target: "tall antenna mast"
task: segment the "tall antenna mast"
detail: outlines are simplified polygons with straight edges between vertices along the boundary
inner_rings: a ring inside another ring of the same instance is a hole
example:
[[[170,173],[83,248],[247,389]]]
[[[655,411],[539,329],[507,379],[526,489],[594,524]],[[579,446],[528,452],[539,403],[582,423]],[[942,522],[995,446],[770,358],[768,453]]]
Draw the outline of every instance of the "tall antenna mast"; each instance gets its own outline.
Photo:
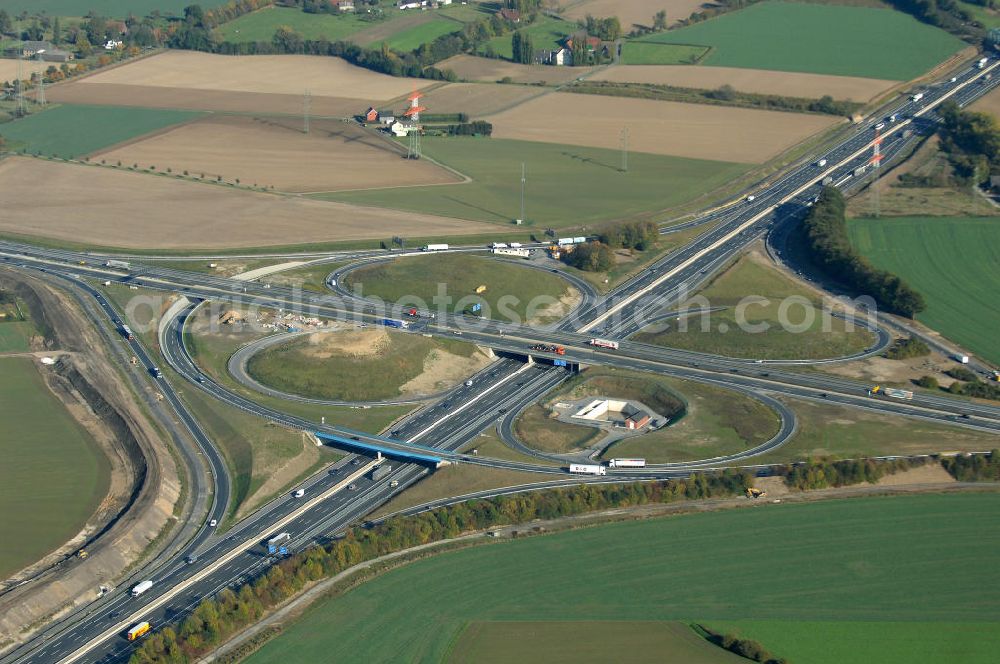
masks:
[[[521,186],[520,195],[520,219],[522,223],[526,220],[525,215],[525,190],[526,178],[525,163],[522,161],[521,168],[521,177],[520,182]]]
[[[412,159],[421,159],[421,139],[420,134],[421,130],[420,121],[420,111],[427,110],[418,103],[421,97],[420,91],[414,91],[408,98],[410,102],[410,106],[404,111],[404,116],[410,121],[411,125],[407,132],[409,143],[407,158]]]
[[[37,105],[42,106],[46,104],[47,102],[45,95],[45,86],[43,72],[36,72],[37,79],[35,99]]]
[[[23,50],[19,48],[17,60],[17,72],[16,83],[17,87],[15,117],[22,117],[27,114],[24,96],[23,58]]]
[[[876,136],[873,142],[873,155],[870,163],[873,165],[874,173],[874,179],[871,186],[872,192],[872,202],[874,217],[879,219],[880,215],[880,194],[879,190],[880,174],[880,164],[882,156],[880,147],[882,140],[880,130],[876,129]]]
[[[309,134],[310,130],[310,121],[311,99],[311,93],[309,89],[304,90],[303,105],[303,130],[305,134]]]
[[[623,172],[628,172],[628,154],[629,132],[628,127],[624,127],[621,131],[620,136],[621,164],[620,170]]]

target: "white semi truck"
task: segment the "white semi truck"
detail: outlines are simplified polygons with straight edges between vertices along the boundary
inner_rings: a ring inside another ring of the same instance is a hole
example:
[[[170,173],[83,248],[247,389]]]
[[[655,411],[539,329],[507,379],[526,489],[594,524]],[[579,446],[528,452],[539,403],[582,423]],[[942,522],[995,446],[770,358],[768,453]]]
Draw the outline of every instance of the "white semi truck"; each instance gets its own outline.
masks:
[[[644,468],[646,465],[646,460],[641,458],[624,458],[620,459],[614,458],[609,461],[608,467],[613,468]]]
[[[138,584],[131,589],[131,593],[132,597],[137,597],[150,589],[153,585],[153,580],[147,580]]]
[[[580,464],[570,464],[569,469],[570,473],[600,476],[606,475],[606,469],[603,465]]]

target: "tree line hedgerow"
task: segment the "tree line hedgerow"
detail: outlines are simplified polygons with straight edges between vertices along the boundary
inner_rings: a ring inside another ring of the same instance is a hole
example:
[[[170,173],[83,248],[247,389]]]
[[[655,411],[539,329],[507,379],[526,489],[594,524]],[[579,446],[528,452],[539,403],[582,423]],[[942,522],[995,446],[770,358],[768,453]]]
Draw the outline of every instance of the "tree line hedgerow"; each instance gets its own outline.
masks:
[[[801,490],[811,490],[846,486],[864,483],[874,483],[883,477],[928,463],[929,457],[903,458],[888,460],[865,459],[845,460],[826,459],[822,460],[812,460],[806,463],[775,467],[774,474],[782,477],[788,487]]]
[[[696,625],[696,630],[703,634],[708,641],[743,658],[764,664],[789,664],[785,658],[775,657],[759,643],[753,640],[740,638],[734,635],[717,633],[701,625]]]
[[[752,480],[752,475],[744,471],[728,470],[722,473],[695,474],[686,479],[598,486],[592,484],[471,501],[408,517],[393,518],[369,529],[358,527],[349,530],[345,537],[324,546],[313,546],[274,565],[256,579],[235,589],[225,589],[215,597],[204,600],[178,624],[159,628],[131,655],[130,664],[183,663],[194,661],[233,634],[259,620],[267,611],[299,592],[308,584],[337,574],[355,565],[384,555],[427,543],[456,537],[462,533],[527,522],[536,519],[551,519],[612,508],[741,495]]]
[[[849,101],[838,101],[827,95],[819,99],[741,92],[728,85],[712,90],[653,84],[624,83],[604,81],[583,81],[564,88],[568,92],[704,104],[834,115],[844,117],[852,116],[863,104]]]
[[[890,311],[911,318],[925,309],[924,297],[895,275],[876,268],[851,245],[847,231],[844,197],[836,187],[826,186],[807,216],[803,225],[807,246],[814,261],[830,275],[858,293],[871,296],[880,306]]]
[[[985,481],[996,482],[1000,481],[1000,450],[995,449],[987,454],[959,455],[942,459],[942,465],[956,480],[966,482]]]

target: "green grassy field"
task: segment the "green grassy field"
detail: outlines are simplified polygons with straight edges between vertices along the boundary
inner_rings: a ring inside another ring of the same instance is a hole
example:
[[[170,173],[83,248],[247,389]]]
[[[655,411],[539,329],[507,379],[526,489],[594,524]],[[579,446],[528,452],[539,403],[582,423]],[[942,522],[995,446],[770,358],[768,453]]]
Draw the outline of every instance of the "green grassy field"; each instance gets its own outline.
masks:
[[[986,7],[961,0],[957,0],[956,4],[971,14],[975,20],[981,23],[985,28],[990,29],[1000,27],[1000,16],[996,9],[990,9]]]
[[[256,664],[293,661],[444,661],[465,625],[474,621],[689,621],[712,625],[714,621],[772,621],[786,624],[802,638],[826,645],[822,632],[814,636],[794,627],[804,621],[875,623],[884,628],[876,645],[880,657],[840,659],[845,662],[887,661],[908,646],[895,639],[891,628],[899,622],[929,622],[943,638],[963,623],[993,623],[991,631],[981,631],[989,654],[1000,648],[1000,596],[994,591],[1000,581],[1000,569],[990,564],[1000,543],[1000,495],[995,493],[887,497],[769,506],[619,523],[494,544],[434,556],[384,574],[337,597],[323,600],[245,662]],[[778,656],[793,657],[767,641],[763,644]],[[962,660],[974,664],[992,662],[992,658]],[[913,632],[906,626],[900,637]]]
[[[474,182],[463,184],[321,194],[318,198],[507,224],[520,215],[520,185],[521,163],[526,167],[525,199],[527,226],[560,228],[627,217],[641,213],[673,207],[723,185],[746,171],[747,165],[629,152],[629,172],[619,172],[621,159],[619,151],[584,147],[502,139],[424,137],[423,148],[427,155],[471,177]]]
[[[130,13],[140,17],[147,15],[154,9],[158,9],[165,15],[183,15],[183,8],[193,3],[189,0],[2,0],[0,7],[13,16],[24,11],[34,14],[39,13],[46,13],[50,16],[85,16],[91,9],[98,15],[125,19]],[[226,0],[201,0],[198,4],[207,9],[225,4]]]
[[[526,664],[601,664],[622,660],[623,653],[628,653],[627,661],[631,664],[746,664],[747,660],[710,643],[697,634],[689,625],[681,623],[644,621],[564,622],[477,621],[471,623],[461,632],[446,661],[450,664],[473,662],[480,664],[503,664],[514,661]],[[587,644],[582,649],[568,644]]]
[[[21,358],[0,358],[0,448],[4,461],[0,466],[0,532],[5,533],[4,545],[0,550],[0,579],[39,559],[77,534],[105,496],[108,488],[110,471],[108,462],[91,437],[70,415],[44,384],[33,359]]]
[[[658,331],[664,323],[656,323],[635,336],[635,340],[658,345],[749,359],[804,359],[837,357],[861,351],[875,342],[875,336],[865,328],[852,326],[839,319],[824,320],[821,299],[770,265],[745,256],[714,280],[700,295],[706,298],[709,307],[726,307],[706,315],[696,314],[679,321],[670,319],[666,330]],[[745,308],[741,317],[738,311],[739,304],[747,296],[763,297],[770,301],[766,306],[754,304]],[[781,316],[782,302],[793,295],[799,304],[789,304],[786,316]],[[689,307],[697,311],[704,303],[695,301]],[[812,316],[812,322],[806,328],[807,316]],[[681,323],[686,323],[687,329],[681,329]],[[748,325],[740,325],[741,319]]]
[[[594,427],[568,423],[550,417],[551,412],[549,408],[535,404],[525,409],[515,422],[514,428],[518,439],[534,449],[554,453],[565,453],[582,448],[604,436],[602,431]]]
[[[791,662],[807,662],[811,664],[840,664],[876,662],[883,664],[909,664],[916,662],[931,664],[971,664],[991,662],[996,656],[998,624],[987,622],[913,622],[735,621],[710,624],[711,628],[735,634],[763,643],[773,652],[779,652]]]
[[[350,289],[359,289],[364,296],[380,298],[387,302],[408,305],[416,299],[413,305],[437,311],[441,308],[434,300],[440,289],[451,300],[442,304],[447,312],[464,311],[478,302],[482,307],[481,315],[495,319],[522,322],[534,318],[545,318],[548,323],[559,316],[547,316],[548,306],[555,303],[569,291],[567,282],[555,275],[508,262],[463,254],[443,254],[423,257],[411,257],[360,268],[348,274],[343,285]],[[479,286],[488,287],[482,294],[474,293]]]
[[[5,352],[24,352],[30,350],[29,342],[35,331],[34,327],[30,321],[12,321],[0,323],[0,353]]]
[[[423,373],[426,362],[430,356],[445,353],[470,358],[477,350],[472,344],[443,339],[439,340],[401,332],[390,332],[376,354],[364,354],[341,351],[336,348],[338,334],[331,334],[324,343],[322,353],[316,353],[316,345],[310,338],[301,338],[271,347],[253,356],[248,363],[248,373],[262,384],[282,391],[313,398],[349,401],[372,401],[397,397],[402,394],[401,386]],[[356,334],[349,333],[353,343],[357,343]],[[370,335],[380,334],[381,330],[371,330]]]
[[[456,21],[445,18],[441,18],[408,28],[394,34],[387,42],[390,48],[400,52],[406,52],[414,50],[422,44],[431,42],[436,38],[462,29],[462,24]]]
[[[244,15],[219,27],[218,30],[225,41],[241,42],[270,41],[278,26],[287,26],[298,32],[305,39],[316,39],[323,37],[331,41],[345,40],[354,33],[377,24],[362,20],[361,14],[347,13],[342,15],[305,13],[301,9],[292,7],[271,7]]]
[[[965,46],[961,41],[943,31],[919,22],[907,14],[887,9],[820,4],[765,2],[687,27],[641,38],[643,42],[707,46],[714,48],[703,64],[712,65],[864,77],[895,80],[909,80],[927,71]]]
[[[555,18],[539,15],[535,22],[519,30],[524,34],[530,36],[535,50],[555,50],[561,45],[561,41],[578,29],[575,23]],[[481,47],[480,53],[484,53],[491,47],[495,54],[508,59],[512,58],[512,32],[501,36],[494,37]]]
[[[653,64],[662,65],[693,64],[702,58],[709,49],[703,46],[694,46],[683,44],[662,44],[643,41],[626,41],[623,45],[621,62],[625,64],[638,65]]]
[[[1000,364],[1000,349],[996,342],[1000,321],[1000,292],[997,288],[996,266],[1000,261],[1000,224],[992,218],[932,217],[897,218],[849,220],[848,228],[853,245],[877,266],[898,275],[925,297],[927,310],[917,316],[918,320],[967,348],[973,353],[995,364]]]
[[[200,113],[184,111],[80,105],[61,105],[3,125],[2,133],[8,143],[8,149],[69,158],[76,158],[169,126],[198,117]]]
[[[592,367],[545,396],[546,403],[599,396],[640,401],[675,423],[669,426],[615,443],[605,452],[604,457],[642,457],[656,463],[697,460],[737,452],[764,442],[777,432],[779,423],[777,416],[764,404],[739,393],[691,381],[677,380],[649,373]],[[554,452],[568,452],[576,434],[563,428],[574,426],[542,419],[537,411],[521,417],[515,425],[519,439],[527,445]]]
[[[828,456],[843,458],[855,458],[869,456],[927,454],[952,451],[985,451],[997,446],[997,437],[990,433],[880,413],[816,402],[792,399],[784,399],[796,414],[797,431],[788,443],[755,459],[755,463],[782,463]]]

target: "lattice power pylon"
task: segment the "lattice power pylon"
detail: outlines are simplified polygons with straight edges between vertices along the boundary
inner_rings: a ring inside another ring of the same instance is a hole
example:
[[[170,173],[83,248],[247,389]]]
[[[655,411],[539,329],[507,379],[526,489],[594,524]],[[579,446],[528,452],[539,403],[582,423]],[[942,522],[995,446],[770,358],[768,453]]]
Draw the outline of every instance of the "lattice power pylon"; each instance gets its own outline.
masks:
[[[873,154],[870,163],[874,172],[871,188],[872,206],[872,211],[875,218],[880,217],[880,193],[879,189],[880,175],[880,165],[882,157],[881,150],[881,146],[882,138],[879,129],[876,129],[876,134],[873,143]]]
[[[410,127],[407,132],[409,143],[407,159],[421,159],[421,142],[420,138],[422,129],[420,125],[420,111],[427,110],[418,103],[421,97],[420,91],[415,91],[408,97],[410,105],[403,114],[409,121]]]

